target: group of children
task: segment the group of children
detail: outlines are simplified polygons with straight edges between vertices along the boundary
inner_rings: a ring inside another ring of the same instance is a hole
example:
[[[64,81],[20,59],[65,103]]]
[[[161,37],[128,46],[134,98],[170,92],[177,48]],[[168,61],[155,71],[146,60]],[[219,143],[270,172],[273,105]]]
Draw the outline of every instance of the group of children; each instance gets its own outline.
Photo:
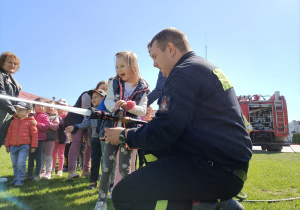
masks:
[[[5,145],[6,151],[11,153],[11,158],[13,166],[15,179],[10,183],[16,186],[22,185],[24,181],[30,180],[37,181],[41,178],[50,179],[54,169],[55,172],[57,153],[59,158],[57,175],[62,177],[63,157],[65,146],[66,145],[59,141],[58,131],[63,123],[66,113],[47,106],[45,114],[43,105],[34,104],[35,116],[30,116],[31,105],[20,101],[16,106],[17,112],[15,117],[9,129]],[[101,164],[101,173],[99,189],[99,197],[94,209],[107,210],[107,204],[106,203],[111,185],[117,176],[121,179],[136,169],[129,165],[135,165],[136,150],[134,151],[128,148],[125,144],[115,145],[105,142],[103,129],[106,127],[120,127],[129,128],[141,126],[134,123],[113,123],[109,121],[96,119],[90,119],[86,115],[82,122],[72,125],[67,126],[64,131],[73,135],[78,131],[86,128],[90,134],[91,157],[90,184],[89,189],[96,188]],[[116,54],[116,75],[108,85],[107,92],[101,88],[97,88],[89,91],[88,93],[91,97],[92,106],[100,110],[115,113],[119,110],[119,115],[127,116],[138,119],[142,118],[147,121],[151,120],[152,107],[147,107],[147,95],[149,92],[149,87],[146,81],[140,76],[136,54],[126,51]],[[27,177],[25,177],[26,160],[29,155]],[[67,105],[64,99],[60,99],[60,105]],[[35,175],[33,176],[34,159],[36,163]],[[74,173],[69,178],[76,178],[80,176]],[[117,161],[119,166],[116,172],[114,171]],[[44,102],[40,97],[37,101]],[[53,100],[48,103],[54,103]]]
[[[57,113],[56,109],[49,107],[45,107],[41,104],[34,104],[34,106],[25,102],[18,102],[16,106],[17,111],[13,120],[8,130],[5,143],[6,150],[10,154],[14,171],[15,179],[9,184],[19,186],[23,185],[23,182],[31,180],[35,181],[39,181],[42,176],[46,179],[51,179],[52,170],[56,165],[57,154],[59,154],[59,167],[58,176],[62,176],[62,169],[64,161],[63,153],[65,144],[61,145],[58,144],[58,130],[60,122],[66,113],[60,109]],[[61,105],[66,105],[65,99],[61,99],[57,103]],[[25,178],[26,161],[28,157],[28,166],[27,175]],[[45,101],[41,98],[37,98],[35,101],[44,103]],[[33,177],[34,163],[36,161],[35,173]],[[32,109],[34,109],[34,115],[30,114]],[[47,103],[56,103],[53,101],[47,101]]]

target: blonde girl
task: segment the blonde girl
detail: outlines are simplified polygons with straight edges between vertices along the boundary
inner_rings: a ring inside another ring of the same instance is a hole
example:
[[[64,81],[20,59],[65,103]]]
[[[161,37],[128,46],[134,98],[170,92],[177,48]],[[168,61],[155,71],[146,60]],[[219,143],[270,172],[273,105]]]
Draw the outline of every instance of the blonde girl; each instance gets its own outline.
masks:
[[[140,76],[136,54],[127,51],[125,52],[118,52],[116,55],[116,69],[117,75],[109,85],[106,98],[104,102],[107,110],[113,112],[121,108],[123,109],[123,115],[138,119],[146,113],[147,103],[148,84]],[[112,145],[108,142],[105,146],[103,158],[104,160],[100,182],[98,202],[96,204],[95,209],[106,210],[107,208],[106,200],[110,182],[109,183],[109,178],[113,170],[113,166],[116,161],[116,155],[119,148],[120,148],[119,161],[119,170],[122,177],[124,177],[130,173],[130,162],[132,150],[128,150],[125,144]],[[113,126],[120,126],[128,128],[137,127],[137,124],[126,124],[119,123]]]

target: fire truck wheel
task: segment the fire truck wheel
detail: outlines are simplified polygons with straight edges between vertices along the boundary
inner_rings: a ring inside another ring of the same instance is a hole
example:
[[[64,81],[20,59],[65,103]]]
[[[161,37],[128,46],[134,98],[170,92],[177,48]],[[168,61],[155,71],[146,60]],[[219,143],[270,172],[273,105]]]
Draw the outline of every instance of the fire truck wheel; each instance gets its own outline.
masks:
[[[274,151],[281,152],[282,148],[282,146],[267,146],[267,151]]]

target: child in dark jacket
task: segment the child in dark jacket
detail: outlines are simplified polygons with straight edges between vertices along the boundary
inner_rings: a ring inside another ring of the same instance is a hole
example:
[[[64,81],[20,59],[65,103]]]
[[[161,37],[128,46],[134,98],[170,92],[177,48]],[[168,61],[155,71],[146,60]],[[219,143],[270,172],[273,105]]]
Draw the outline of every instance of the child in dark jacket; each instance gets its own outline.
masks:
[[[28,156],[29,152],[29,148],[31,147],[31,153],[35,152],[35,151],[38,146],[38,133],[36,125],[31,122],[35,119],[32,117],[27,117],[31,109],[31,105],[23,102],[19,102],[16,106],[16,115],[13,120],[9,127],[5,142],[6,152],[10,154],[15,178],[13,180],[10,184],[16,186],[23,186],[23,179],[25,175],[26,164],[26,160]]]
[[[28,167],[27,177],[25,177],[24,181],[30,181],[28,180],[39,181],[40,179],[40,173],[42,162],[42,157],[44,142],[46,138],[46,133],[49,127],[50,123],[49,117],[48,116],[44,111],[44,106],[42,105],[35,104],[34,106],[35,114],[34,116],[36,125],[38,130],[38,146],[35,152],[29,154]],[[34,160],[36,160],[36,165],[35,176],[33,177]],[[44,102],[43,98],[38,98],[34,100],[36,101],[41,102]]]

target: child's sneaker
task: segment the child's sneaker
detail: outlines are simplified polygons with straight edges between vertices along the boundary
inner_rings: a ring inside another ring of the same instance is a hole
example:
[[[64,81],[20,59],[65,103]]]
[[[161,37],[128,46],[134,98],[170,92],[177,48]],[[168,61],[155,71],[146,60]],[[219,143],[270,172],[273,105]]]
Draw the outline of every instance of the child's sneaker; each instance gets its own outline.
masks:
[[[6,178],[0,178],[0,183],[7,182],[9,180]]]
[[[46,173],[45,171],[41,171],[40,175],[38,176],[41,178],[45,178],[43,177],[47,174]]]
[[[64,172],[68,172],[68,168],[65,168],[64,166],[63,171]]]
[[[74,172],[69,172],[67,179],[68,180],[72,179],[79,178],[79,174]]]
[[[40,181],[40,177],[38,176],[33,176],[35,177],[31,180],[35,182],[36,182]]]
[[[88,175],[89,177],[91,172],[89,171],[82,171],[81,176],[87,177]]]
[[[91,190],[97,187],[97,183],[95,182],[91,182],[88,188],[88,190]]]
[[[21,181],[15,181],[17,182],[13,185],[16,187],[23,186],[23,182]]]
[[[63,174],[62,170],[58,170],[57,175],[58,176],[60,176],[60,178]]]
[[[14,185],[17,181],[17,179],[15,177],[12,181],[12,182],[9,183],[9,185]]]
[[[55,168],[53,168],[51,174],[51,175],[55,175]]]
[[[47,180],[51,179],[51,172],[47,172],[45,176],[44,175],[44,179],[48,179]]]
[[[102,201],[98,201],[95,206],[94,210],[107,210],[107,203]]]
[[[28,181],[32,181],[33,179],[33,177],[31,176],[26,176],[23,180],[24,182]]]

